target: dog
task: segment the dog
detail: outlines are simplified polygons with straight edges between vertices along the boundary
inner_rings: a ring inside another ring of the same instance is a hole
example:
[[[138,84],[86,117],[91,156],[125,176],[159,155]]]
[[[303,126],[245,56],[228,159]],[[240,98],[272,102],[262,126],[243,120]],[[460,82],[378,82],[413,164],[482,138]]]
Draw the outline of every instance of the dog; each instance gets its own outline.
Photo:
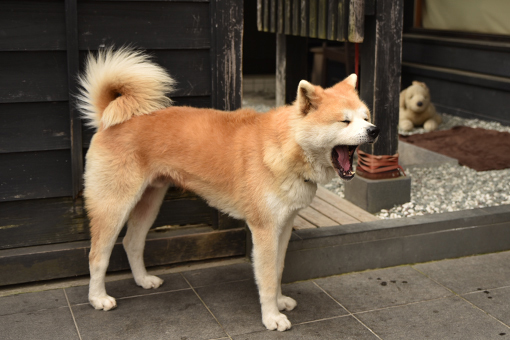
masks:
[[[297,304],[295,300],[281,294],[281,281],[285,254],[295,218],[299,210],[308,206],[316,193],[317,184],[325,184],[337,175],[346,180],[353,178],[353,153],[360,144],[374,142],[380,130],[370,122],[370,111],[359,98],[355,88],[357,77],[353,74],[331,88],[325,89],[302,80],[297,88],[297,98],[293,104],[258,113],[250,109],[240,109],[232,112],[188,107],[174,107],[165,95],[173,90],[175,82],[164,69],[156,64],[143,52],[124,47],[115,51],[111,48],[88,55],[85,72],[79,78],[78,106],[89,125],[96,129],[87,154],[84,181],[85,206],[90,220],[91,239],[89,301],[95,309],[109,310],[116,307],[116,300],[105,291],[105,275],[112,249],[120,231],[127,221],[128,227],[123,243],[136,284],[146,289],[157,288],[163,283],[161,279],[146,272],[143,257],[146,236],[155,219],[168,186],[172,184],[197,193],[212,206],[238,219],[244,219],[252,233],[254,274],[258,286],[263,324],[270,330],[284,331],[291,328],[291,323],[281,311],[294,309]]]

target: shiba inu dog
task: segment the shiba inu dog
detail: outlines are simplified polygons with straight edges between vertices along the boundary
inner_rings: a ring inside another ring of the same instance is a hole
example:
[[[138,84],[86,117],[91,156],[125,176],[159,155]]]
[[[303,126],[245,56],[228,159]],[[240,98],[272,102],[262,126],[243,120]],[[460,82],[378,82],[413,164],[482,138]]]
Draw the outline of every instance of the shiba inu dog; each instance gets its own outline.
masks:
[[[283,331],[291,327],[289,319],[279,311],[296,308],[296,300],[281,294],[281,280],[285,254],[296,214],[311,203],[319,183],[328,183],[336,174],[347,181],[354,176],[352,163],[354,151],[359,144],[374,142],[380,130],[370,123],[370,112],[355,90],[356,75],[352,75],[331,88],[325,89],[303,80],[299,84],[296,101],[291,105],[277,108],[261,114],[247,108],[232,112],[186,107],[173,107],[165,95],[173,89],[174,82],[164,69],[154,63],[142,52],[127,48],[116,50],[106,49],[88,57],[86,70],[80,78],[79,107],[90,125],[96,128],[86,159],[84,195],[91,228],[90,274],[89,301],[95,309],[109,310],[116,307],[116,300],[105,291],[105,275],[112,249],[121,229],[127,221],[128,227],[123,242],[136,283],[146,289],[157,288],[164,282],[159,278],[148,274],[144,265],[143,254],[146,235],[154,221],[167,189],[171,183],[198,194],[212,206],[238,219],[244,219],[251,230],[253,242],[253,265],[260,298],[263,324],[269,329]]]

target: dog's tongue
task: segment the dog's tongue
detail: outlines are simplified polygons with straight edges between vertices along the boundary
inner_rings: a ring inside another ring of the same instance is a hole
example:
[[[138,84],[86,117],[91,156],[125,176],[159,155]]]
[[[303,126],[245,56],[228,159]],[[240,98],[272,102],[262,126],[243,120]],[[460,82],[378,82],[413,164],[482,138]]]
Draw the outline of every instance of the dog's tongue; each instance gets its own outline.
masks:
[[[350,170],[350,163],[348,147],[346,146],[336,146],[335,149],[338,155],[338,159],[337,159],[340,166],[346,171]]]

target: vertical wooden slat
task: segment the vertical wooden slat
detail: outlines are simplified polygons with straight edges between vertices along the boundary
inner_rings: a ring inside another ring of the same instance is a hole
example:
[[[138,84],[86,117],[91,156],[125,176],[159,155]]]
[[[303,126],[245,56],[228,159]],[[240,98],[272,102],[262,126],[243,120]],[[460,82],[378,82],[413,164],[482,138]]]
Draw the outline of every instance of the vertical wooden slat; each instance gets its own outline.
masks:
[[[77,198],[82,188],[83,164],[82,126],[78,111],[76,107],[76,103],[75,96],[78,91],[77,75],[79,71],[78,29],[77,26],[77,0],[65,0],[66,24],[66,34],[67,54],[69,101],[70,123],[71,155],[72,183],[72,192],[73,198]]]
[[[257,0],[257,27],[258,31],[263,31],[263,0]]]
[[[317,23],[318,15],[318,0],[309,0],[310,4],[309,9],[309,22],[308,37],[315,38],[318,36],[317,33],[317,29],[318,21]]]
[[[270,20],[269,18],[270,23],[270,27],[269,28],[270,32],[275,33],[276,31],[276,1],[278,0],[270,0]]]
[[[360,45],[362,50],[361,57],[362,70],[360,80],[360,91],[361,97],[370,109],[372,113],[372,122],[382,130],[376,143],[362,146],[363,150],[375,155],[394,155],[398,149],[398,129],[399,100],[401,68],[403,0],[377,0],[376,5],[376,15],[365,17],[365,36],[364,43]]]
[[[327,11],[328,7],[327,0],[319,0],[318,3],[318,38],[322,39],[326,39],[327,37],[326,31],[327,27]]]
[[[414,22],[413,27],[420,28],[422,27],[423,6],[423,1],[421,0],[416,0],[415,5],[415,9]]]
[[[364,16],[365,18],[364,11],[365,7],[364,0],[350,0],[349,13],[348,39],[350,42],[359,43],[363,43],[364,33]]]
[[[300,1],[298,0],[293,0],[292,11],[292,34],[295,35],[299,35],[299,31],[301,26],[300,20],[299,19],[301,10],[300,7]]]
[[[212,74],[211,81],[212,91],[211,95],[212,101],[212,107],[221,110],[234,110],[241,107],[242,60],[242,42],[243,20],[243,0],[213,0],[210,2],[211,10],[211,58]]]
[[[268,32],[269,30],[269,0],[264,0],[263,9],[263,31]]]
[[[285,21],[284,17],[285,15],[284,0],[277,0],[277,33],[280,34],[284,33],[284,21]]]
[[[327,37],[325,37],[329,40],[336,40],[337,35],[338,13],[338,0],[328,0],[327,17]]]
[[[286,104],[286,67],[287,69],[286,60],[286,40],[287,36],[284,34],[277,34],[276,37],[276,106],[282,106]]]
[[[349,14],[349,0],[338,0],[338,7],[337,11],[338,15],[338,20],[337,29],[336,40],[341,41],[346,41],[347,39],[347,25]]]
[[[293,7],[292,2],[294,0],[284,0],[285,2],[285,6],[284,13],[285,11],[284,28],[284,33],[287,34],[291,34],[292,32],[292,26],[291,24],[293,19],[292,16],[292,10],[293,12],[292,5]]]
[[[300,18],[298,19],[300,22],[300,30],[299,35],[303,36],[304,37],[308,37],[309,17],[309,6],[310,8],[309,0],[301,0],[300,2],[299,0],[300,12]]]

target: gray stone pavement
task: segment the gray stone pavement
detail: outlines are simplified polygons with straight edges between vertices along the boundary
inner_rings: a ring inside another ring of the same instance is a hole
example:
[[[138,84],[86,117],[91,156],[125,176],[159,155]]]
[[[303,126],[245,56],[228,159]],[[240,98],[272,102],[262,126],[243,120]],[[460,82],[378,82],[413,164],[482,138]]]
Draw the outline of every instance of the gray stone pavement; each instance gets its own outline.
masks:
[[[135,285],[133,279],[123,279],[106,283],[108,292],[117,299],[118,308],[107,312],[94,310],[88,303],[86,280],[60,281],[56,284],[33,284],[24,288],[8,287],[0,290],[0,314],[0,339],[55,339],[174,339],[178,340],[201,339],[430,339],[510,339],[510,251],[498,253],[359,272],[286,284],[283,287],[283,293],[297,299],[298,305],[294,311],[285,312],[293,324],[292,328],[285,332],[268,331],[262,326],[257,293],[250,264],[244,259],[219,263],[192,270],[186,267],[176,268],[160,276],[166,281],[158,290],[145,290]]]

